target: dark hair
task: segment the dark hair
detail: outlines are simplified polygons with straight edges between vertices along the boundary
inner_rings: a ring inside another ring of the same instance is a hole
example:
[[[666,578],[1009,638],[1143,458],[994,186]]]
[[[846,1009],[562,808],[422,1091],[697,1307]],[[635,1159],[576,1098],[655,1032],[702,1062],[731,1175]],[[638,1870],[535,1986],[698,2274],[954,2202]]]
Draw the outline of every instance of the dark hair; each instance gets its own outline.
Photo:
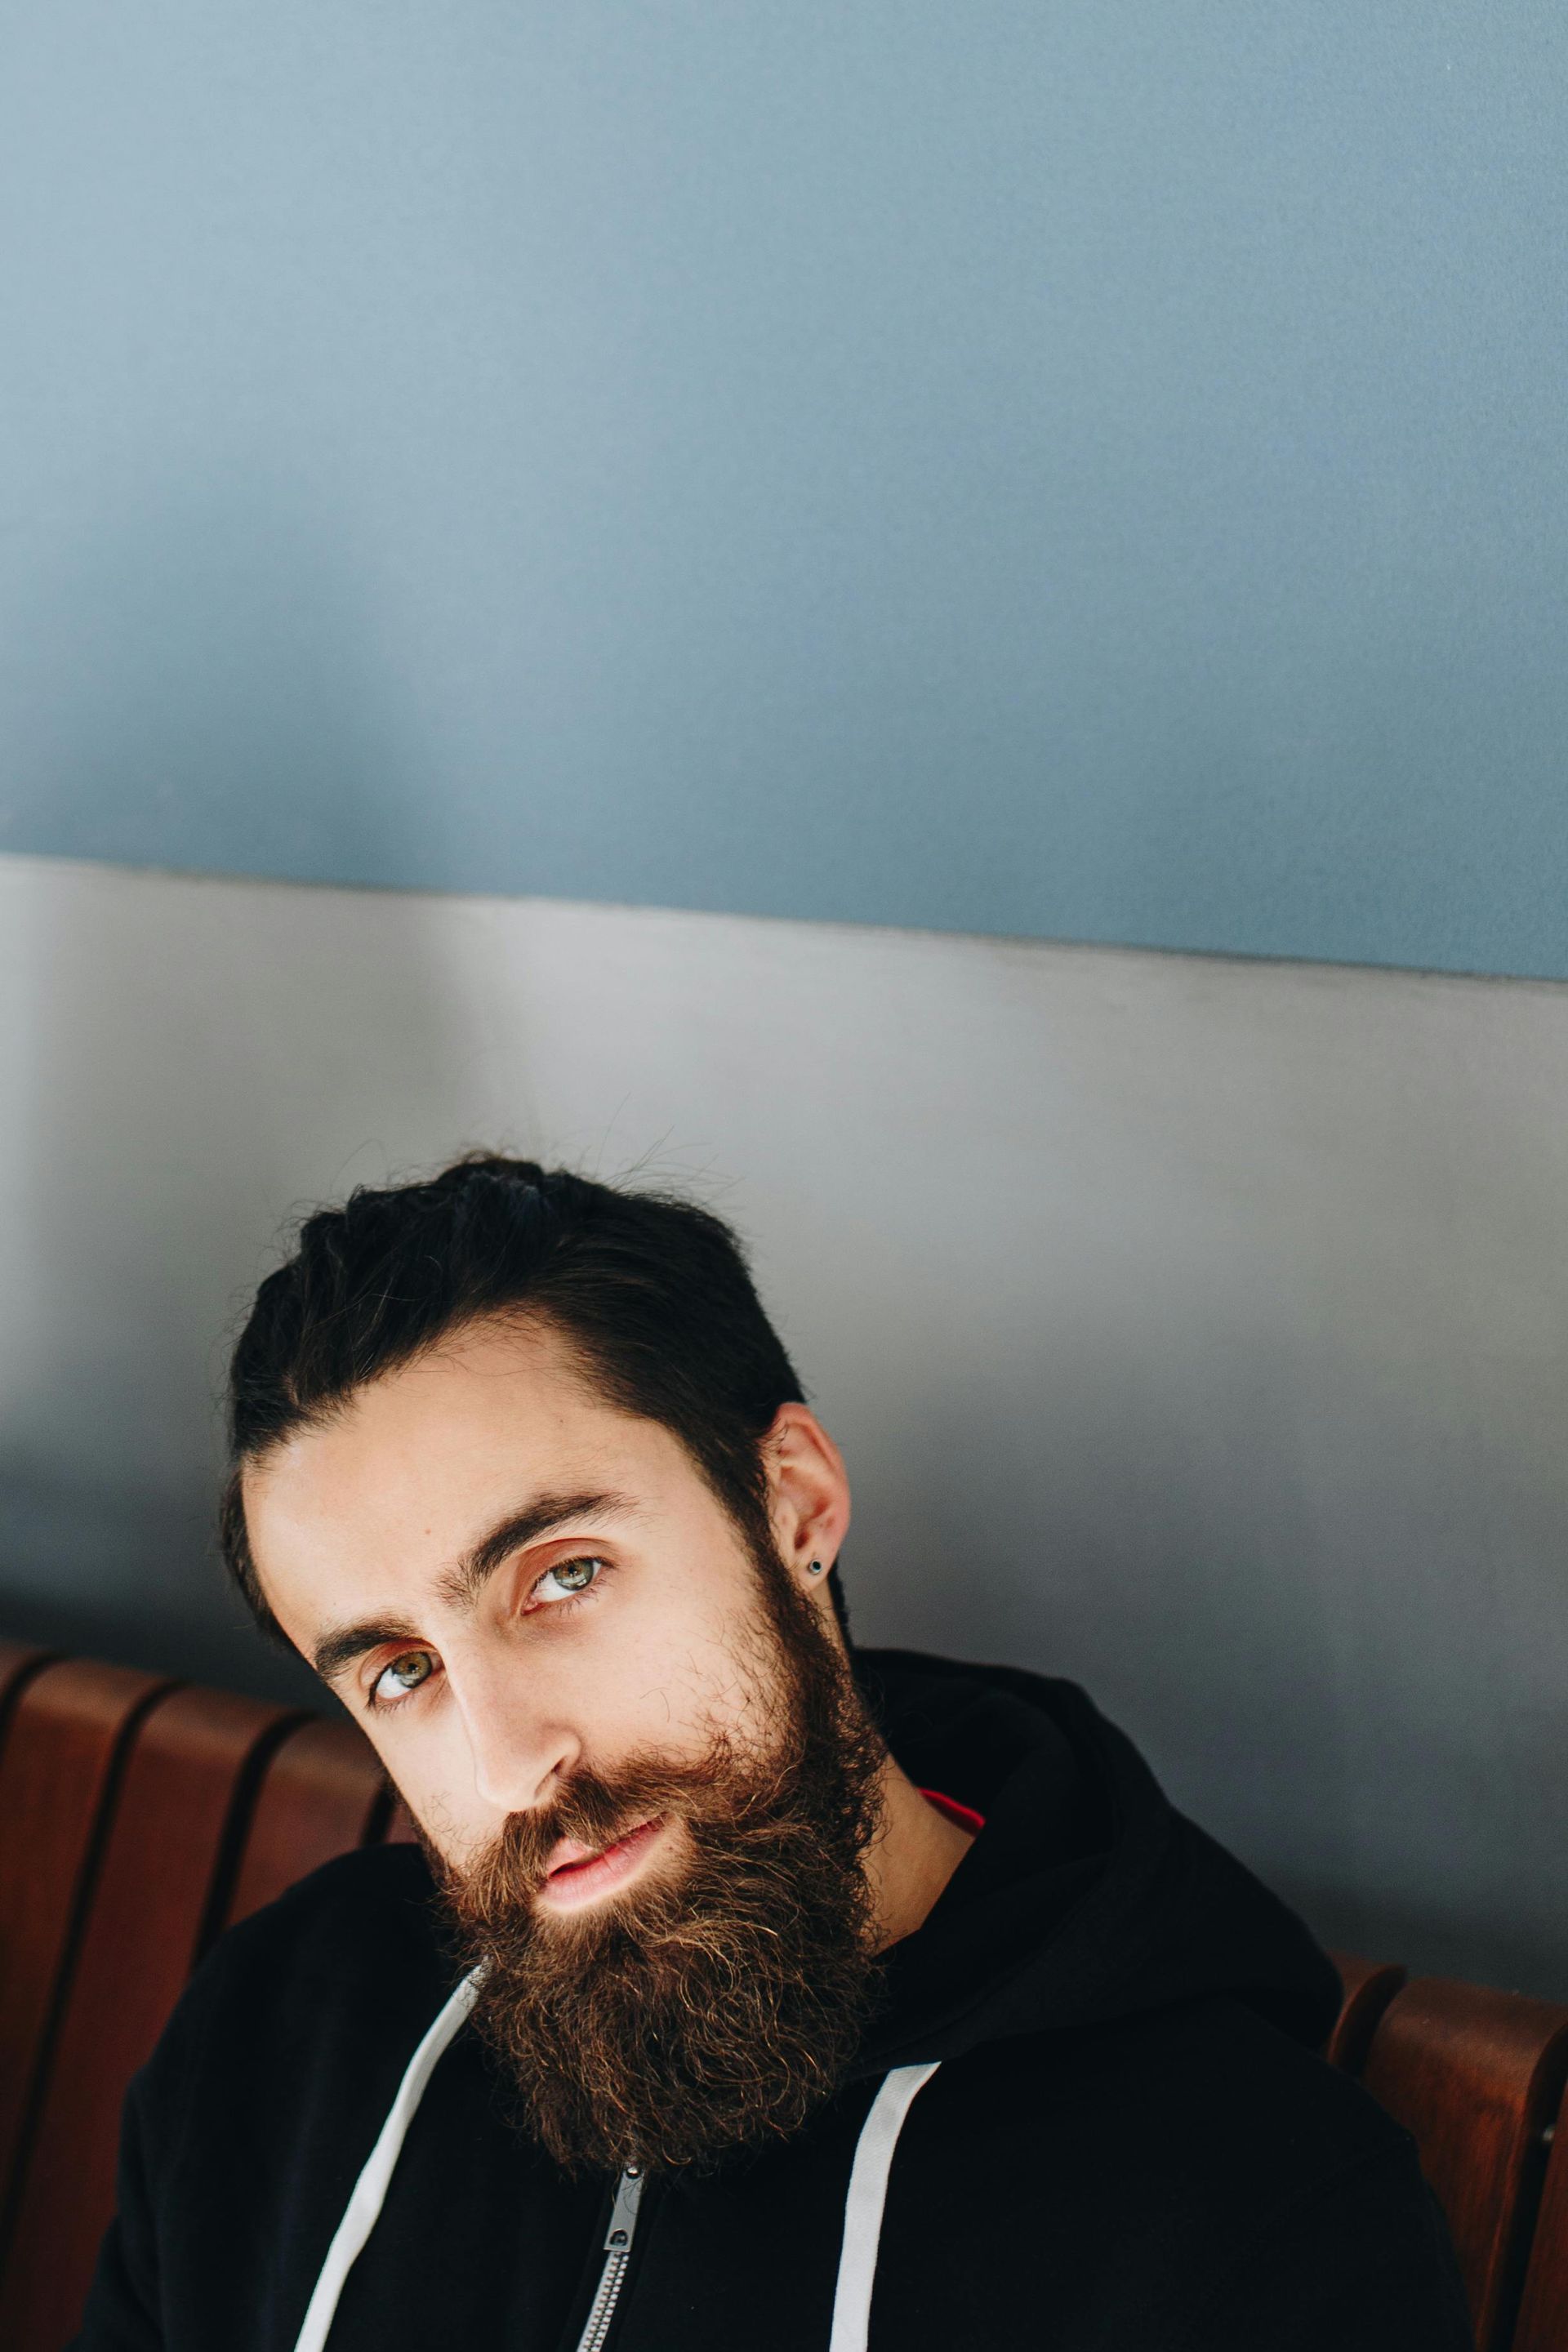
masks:
[[[736,1235],[713,1213],[674,1196],[619,1190],[564,1171],[495,1155],[471,1155],[426,1181],[378,1191],[358,1188],[342,1206],[316,1212],[300,1226],[293,1255],[262,1283],[231,1360],[228,1394],[229,1470],[219,1515],[224,1559],[263,1631],[285,1640],[261,1590],[246,1532],[240,1472],[300,1429],[324,1422],[359,1391],[465,1325],[490,1316],[524,1313],[552,1327],[570,1342],[592,1387],[609,1403],[663,1425],[678,1437],[759,1559],[773,1551],[761,1442],[783,1403],[804,1397],[798,1376],[760,1303]],[[836,1570],[834,1603],[846,1622]]]

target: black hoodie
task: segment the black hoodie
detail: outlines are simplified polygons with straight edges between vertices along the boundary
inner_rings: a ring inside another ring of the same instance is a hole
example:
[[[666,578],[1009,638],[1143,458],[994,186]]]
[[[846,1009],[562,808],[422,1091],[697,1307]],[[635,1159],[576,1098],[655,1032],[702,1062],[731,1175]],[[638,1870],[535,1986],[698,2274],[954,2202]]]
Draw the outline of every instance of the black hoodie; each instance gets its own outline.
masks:
[[[882,2011],[843,2093],[790,2141],[709,2178],[654,2179],[644,2200],[605,2352],[827,2352],[849,2175],[862,2126],[888,2069],[940,2060],[897,2140],[877,2255],[869,2352],[1465,2352],[1471,2340],[1445,2230],[1405,2133],[1315,2053],[1335,2016],[1338,1979],[1300,1922],[1231,1857],[1171,1808],[1136,1752],[1074,1685],[1018,1672],[875,1651],[858,1664],[899,1760],[912,1778],[981,1811],[986,1824],[921,1930],[892,1949]],[[422,1854],[405,1847],[361,1851],[328,1866],[223,1940],[195,1979],[127,2103],[118,2218],[105,2243],[78,2352],[291,2352],[331,2241],[413,2053],[451,1990]],[[574,2352],[600,2282],[613,2183],[567,2180],[506,2120],[502,2093],[469,2027],[440,2058],[401,2149],[379,2219],[342,2293],[330,2352]]]

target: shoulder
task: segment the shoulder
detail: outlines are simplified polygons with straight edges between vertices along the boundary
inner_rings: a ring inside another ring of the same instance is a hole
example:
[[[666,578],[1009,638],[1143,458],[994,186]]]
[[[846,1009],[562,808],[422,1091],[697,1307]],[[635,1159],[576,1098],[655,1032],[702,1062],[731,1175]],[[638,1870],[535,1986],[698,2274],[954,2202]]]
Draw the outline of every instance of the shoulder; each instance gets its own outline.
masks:
[[[1463,2352],[1472,2340],[1447,2225],[1425,2179],[1414,2138],[1361,2085],[1232,1998],[1195,2004],[1191,2014],[1167,2022],[1152,2085],[1183,2177],[1180,2193],[1191,2224],[1209,2251],[1182,2346],[1210,2352],[1221,2345],[1306,2347],[1330,2342],[1345,2352]]]
[[[414,1971],[438,1965],[439,1933],[435,1886],[422,1851],[410,1843],[363,1848],[342,1854],[307,1875],[276,1900],[222,1935],[198,1973],[216,1985],[235,1977],[303,1979],[321,1976],[334,1983],[368,1968],[382,1973],[388,1963]]]
[[[133,2090],[153,2144],[184,2138],[188,2125],[215,2098],[233,2111],[237,2098],[265,2113],[288,2085],[294,2098],[310,2083],[396,2076],[461,1970],[444,1945],[430,1873],[417,1847],[393,1846],[353,1852],[329,1863],[219,1938],[194,1975]]]
[[[1358,2085],[1235,1999],[1218,1996],[1074,2031],[1044,2032],[986,2045],[948,2063],[910,2116],[911,2143],[924,2131],[928,2164],[916,2168],[904,2213],[912,2242],[941,2226],[940,2203],[955,2176],[994,2185],[974,2224],[978,2241],[996,2232],[996,2262],[1035,2210],[1049,2210],[1053,2227],[1033,2256],[1056,2307],[1096,2313],[1105,2345],[1156,2340],[1207,2352],[1320,2345],[1432,2352],[1468,2343],[1451,2251],[1408,2135]]]
[[[1190,2001],[1087,2028],[1037,2033],[989,2044],[947,2064],[931,2097],[928,2124],[953,2151],[1013,2148],[1049,2172],[1053,2200],[1079,2210],[1086,2230],[1110,2210],[1183,2245],[1190,2257],[1205,2244],[1215,2258],[1321,2195],[1327,2185],[1382,2166],[1420,2189],[1411,2138],[1361,2087],[1237,2001],[1224,1997]]]
[[[1080,2137],[1091,2113],[1101,2120],[1091,2128],[1125,2161],[1140,2147],[1145,2161],[1168,2161],[1178,2147],[1185,2177],[1195,2182],[1222,2179],[1250,2195],[1266,2196],[1290,2181],[1310,2181],[1361,2159],[1411,2146],[1408,2135],[1355,2083],[1235,1997],[1218,1994],[1077,2030],[1038,2033],[991,2045],[964,2063],[1000,2093],[1024,2071],[1050,2079],[1056,2102],[1075,2109],[1074,2137]]]
[[[351,2020],[395,2043],[400,2024],[426,2019],[454,1982],[459,1967],[446,1948],[431,1873],[418,1847],[395,1845],[353,1851],[327,1864],[220,1938],[192,1981],[194,2002],[221,2011],[238,2006],[252,2019],[294,2036],[302,2030],[339,2032]]]

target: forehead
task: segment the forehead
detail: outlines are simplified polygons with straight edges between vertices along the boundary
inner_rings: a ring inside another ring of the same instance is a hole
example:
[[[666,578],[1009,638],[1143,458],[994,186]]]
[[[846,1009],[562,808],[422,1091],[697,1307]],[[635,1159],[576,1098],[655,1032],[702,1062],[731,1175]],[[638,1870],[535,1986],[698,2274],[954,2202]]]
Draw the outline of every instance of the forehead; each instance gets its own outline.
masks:
[[[490,1323],[470,1328],[367,1387],[325,1425],[300,1431],[244,1475],[247,1524],[258,1570],[274,1605],[322,1585],[434,1574],[487,1529],[499,1514],[518,1509],[542,1490],[615,1488],[657,1507],[700,1482],[682,1446],[662,1425],[621,1412],[595,1394],[567,1342],[546,1326]]]

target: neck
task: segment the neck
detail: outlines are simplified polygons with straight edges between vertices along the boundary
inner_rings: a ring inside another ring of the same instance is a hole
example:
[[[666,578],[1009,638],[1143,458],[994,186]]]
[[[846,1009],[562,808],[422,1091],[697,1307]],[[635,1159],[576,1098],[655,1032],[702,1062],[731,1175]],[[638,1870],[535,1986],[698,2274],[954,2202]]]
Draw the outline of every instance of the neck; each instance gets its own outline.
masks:
[[[884,1949],[915,1931],[925,1919],[973,1841],[966,1831],[930,1804],[890,1756],[882,1767],[880,1778],[881,1823],[864,1863],[875,1902],[879,1949]]]

